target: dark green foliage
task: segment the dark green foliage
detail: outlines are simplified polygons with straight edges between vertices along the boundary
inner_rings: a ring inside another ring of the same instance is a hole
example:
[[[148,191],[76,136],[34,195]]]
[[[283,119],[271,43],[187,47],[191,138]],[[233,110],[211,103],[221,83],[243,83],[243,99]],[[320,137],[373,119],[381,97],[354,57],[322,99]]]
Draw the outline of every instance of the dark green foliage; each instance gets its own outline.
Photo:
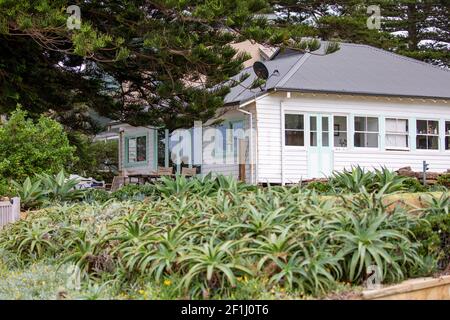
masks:
[[[64,8],[68,6],[67,1],[34,0],[31,6],[28,1],[7,1],[0,2],[0,112],[13,108],[20,101],[34,116],[50,110],[66,125],[77,130],[96,130],[95,126],[86,112],[87,108],[94,109],[101,115],[137,125],[164,125],[171,129],[192,125],[193,120],[208,120],[223,103],[223,98],[229,88],[218,89],[216,85],[230,79],[241,70],[243,61],[249,58],[246,54],[239,54],[228,44],[248,38],[263,42],[283,44],[291,38],[285,29],[269,24],[262,18],[255,19],[254,14],[267,11],[269,7],[267,0],[193,1],[127,1],[123,0],[107,1],[76,1],[82,12],[81,30],[69,30],[66,26],[67,15]]]
[[[91,177],[99,181],[104,181],[108,183],[111,183],[114,176],[118,175],[118,140],[98,141],[92,141],[92,139],[85,135],[76,133],[69,136],[72,145],[76,147],[75,155],[80,159],[70,171],[84,177]]]
[[[450,188],[450,173],[446,174],[444,174],[439,176],[437,180],[437,183],[442,186],[449,188]]]
[[[103,203],[109,200],[111,196],[110,193],[104,190],[91,188],[84,191],[83,196],[83,202],[90,203],[98,202],[99,203]]]
[[[438,265],[440,269],[444,269],[450,265],[450,217],[449,210],[450,200],[448,195],[444,194],[441,198],[431,198],[428,202],[428,206],[425,210],[425,220],[421,221],[421,223],[412,229],[414,236],[420,243],[419,252],[422,256],[428,257],[428,259]]]
[[[380,0],[375,2],[363,0],[328,0],[324,1],[308,0],[278,0],[270,1],[276,11],[284,15],[277,22],[293,31],[297,29],[311,36],[318,36],[326,40],[340,40],[355,43],[367,44],[420,60],[438,65],[449,66],[450,60],[450,54],[446,45],[449,41],[449,22],[450,8],[448,0],[427,0],[423,1],[411,0]],[[367,26],[367,21],[370,15],[366,11],[369,5],[379,5],[381,10],[381,30],[370,30]],[[314,24],[310,23],[311,19]],[[394,31],[397,35],[392,34]]]
[[[4,124],[0,126],[0,176],[4,179],[11,179],[23,181],[26,177],[41,173],[56,174],[62,169],[68,167],[77,160],[74,154],[74,148],[70,146],[67,136],[62,127],[59,123],[47,117],[41,116],[37,122],[27,118],[27,112],[18,109],[12,113],[10,119]]]
[[[427,189],[417,178],[411,177],[407,177],[403,182],[407,191],[410,192],[426,192],[427,190]]]
[[[325,182],[313,181],[315,182],[308,183],[308,184],[306,188],[309,190],[315,190],[316,192],[323,193],[327,193],[331,191],[332,191],[332,187],[329,183]]]
[[[155,192],[155,186],[150,184],[140,185],[133,184],[129,184],[110,194],[110,198],[122,201],[125,200],[142,200],[147,197],[152,196]]]

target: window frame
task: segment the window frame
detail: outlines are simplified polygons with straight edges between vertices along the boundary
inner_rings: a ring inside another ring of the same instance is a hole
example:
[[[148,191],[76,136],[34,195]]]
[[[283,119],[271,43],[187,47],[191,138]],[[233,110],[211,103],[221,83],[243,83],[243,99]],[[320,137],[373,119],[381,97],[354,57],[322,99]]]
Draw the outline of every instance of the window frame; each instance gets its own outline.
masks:
[[[450,147],[448,150],[447,147],[447,139],[449,139],[450,141],[450,129],[447,133],[447,130],[446,132],[447,124],[448,123],[450,127],[450,120],[444,119],[443,124],[444,122],[444,145],[443,150],[446,152],[450,152]]]
[[[380,136],[380,118],[379,116],[367,115],[356,115],[356,113],[353,117],[352,131],[353,139],[353,147],[354,149],[375,150],[380,150],[381,146]],[[356,146],[356,140],[355,138],[357,133],[370,134],[377,134],[377,147]],[[366,128],[368,127],[367,124],[367,118],[372,118],[377,119],[378,129],[378,131],[357,131],[356,128],[355,121],[356,123],[356,118],[366,118]]]
[[[410,133],[411,129],[410,120],[407,118],[398,117],[392,116],[394,117],[385,117],[384,121],[385,127],[384,134],[384,138],[385,150],[390,151],[410,151],[411,149],[411,138]],[[386,125],[388,120],[396,120],[398,123],[398,120],[403,120],[407,122],[407,131],[402,133],[389,131],[386,129]],[[387,137],[389,135],[402,136],[402,137],[406,136],[408,145],[407,147],[390,146],[386,144],[388,140]]]
[[[308,116],[307,118],[305,113],[299,113],[292,111],[288,111],[283,113],[283,131],[284,147],[291,148],[298,148],[305,149],[308,145],[309,147],[309,135],[308,138],[306,134],[307,132],[307,125],[306,120],[310,121]],[[303,132],[303,145],[290,145],[286,144],[286,132],[288,131],[299,132]],[[302,116],[303,118],[303,129],[290,129],[286,128],[286,116],[289,116],[287,115]],[[309,123],[308,126],[309,128]]]
[[[351,141],[350,140],[351,129],[350,124],[350,118],[351,120],[350,114],[333,114],[331,115],[332,119],[332,128],[333,136],[332,134],[333,139],[332,144],[332,148],[335,150],[344,150],[349,149]],[[341,133],[345,133],[346,142],[346,146],[336,146],[334,137],[336,132]],[[346,130],[334,130],[336,124],[335,121],[335,117],[340,117],[345,118],[346,128]]]
[[[440,139],[441,141],[440,134],[440,121],[439,119],[427,118],[416,118],[416,131],[414,137],[415,138],[416,150],[420,152],[439,152],[441,148],[441,144]],[[427,146],[428,144],[428,137],[437,137],[438,145],[436,149],[432,149],[428,148],[424,149],[423,148],[419,148],[417,141],[417,140],[419,136],[423,136],[427,138]],[[418,130],[418,122],[420,121],[426,121],[426,126],[428,129],[428,122],[436,122],[437,124],[437,134],[431,134],[425,133],[427,134],[419,133]]]
[[[141,133],[127,134],[124,137],[124,146],[125,146],[124,150],[125,152],[124,167],[135,167],[135,166],[139,167],[145,165],[147,165],[150,161],[149,138],[150,138],[148,133],[140,132]],[[137,159],[137,143],[138,139],[144,137],[145,139],[145,160],[139,161]],[[129,143],[131,139],[135,139],[136,141],[136,161],[130,162],[130,156]]]

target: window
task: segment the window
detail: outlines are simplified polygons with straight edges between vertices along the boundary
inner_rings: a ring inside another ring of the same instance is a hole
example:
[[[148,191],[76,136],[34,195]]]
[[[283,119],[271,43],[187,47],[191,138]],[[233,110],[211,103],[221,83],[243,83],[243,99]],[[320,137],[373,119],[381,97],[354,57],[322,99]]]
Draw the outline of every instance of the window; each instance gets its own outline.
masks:
[[[334,146],[337,147],[347,147],[347,117],[345,116],[334,116]]]
[[[325,147],[329,147],[329,117],[322,116],[322,146]]]
[[[450,121],[446,121],[445,124],[445,150],[450,150]]]
[[[434,150],[439,150],[439,122],[430,120],[417,120],[417,128],[416,145],[417,149]]]
[[[285,146],[304,146],[304,115],[286,114],[285,117]]]
[[[354,124],[355,125],[354,144],[355,147],[359,147],[378,148],[378,137],[379,131],[378,118],[374,117],[355,117]]]
[[[147,137],[145,136],[141,136],[137,137],[127,138],[128,152],[128,163],[142,162],[147,160],[146,149],[147,148],[146,143]]]
[[[310,116],[310,146],[315,147],[317,146],[317,124],[317,117],[315,116]]]
[[[387,118],[385,123],[386,127],[386,139],[385,141],[386,149],[408,149],[409,145],[408,140],[408,131],[409,133],[408,124],[408,119],[403,119]]]

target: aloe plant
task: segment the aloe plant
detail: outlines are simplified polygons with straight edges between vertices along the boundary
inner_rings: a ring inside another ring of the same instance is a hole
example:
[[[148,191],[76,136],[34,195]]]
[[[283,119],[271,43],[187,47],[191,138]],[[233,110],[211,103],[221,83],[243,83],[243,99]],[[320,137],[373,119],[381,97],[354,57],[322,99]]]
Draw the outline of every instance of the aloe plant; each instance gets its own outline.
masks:
[[[56,175],[42,174],[37,176],[42,182],[43,187],[45,188],[47,197],[48,197],[49,201],[58,202],[62,202],[75,200],[83,198],[83,191],[74,189],[79,182],[77,179],[71,179],[67,178],[63,170],[62,170]]]
[[[28,176],[22,184],[15,181],[12,181],[13,188],[17,194],[21,199],[21,206],[26,209],[39,207],[45,199],[47,193],[43,186],[41,180],[36,180],[32,181]]]

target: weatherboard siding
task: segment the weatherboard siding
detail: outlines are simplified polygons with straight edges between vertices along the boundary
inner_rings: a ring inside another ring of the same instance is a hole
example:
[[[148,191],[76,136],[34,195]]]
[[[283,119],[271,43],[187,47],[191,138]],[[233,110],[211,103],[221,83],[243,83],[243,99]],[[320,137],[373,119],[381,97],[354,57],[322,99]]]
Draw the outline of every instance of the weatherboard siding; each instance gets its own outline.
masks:
[[[257,103],[258,151],[258,183],[295,183],[308,177],[308,132],[309,120],[305,117],[305,147],[284,146],[284,113],[302,113],[306,116],[313,113],[335,115],[346,115],[348,119],[348,129],[353,129],[353,117],[360,115],[380,117],[380,126],[379,149],[353,148],[353,134],[348,135],[348,148],[334,148],[333,153],[333,169],[338,171],[357,165],[370,169],[386,166],[391,169],[397,169],[401,167],[410,166],[417,171],[421,170],[423,161],[427,161],[430,165],[430,171],[443,172],[450,168],[450,151],[444,151],[444,120],[450,120],[450,102],[442,100],[437,101],[420,99],[352,96],[336,95],[292,93],[288,100],[286,93],[277,92],[260,99]],[[411,151],[392,151],[384,150],[383,140],[380,136],[384,134],[384,124],[382,120],[387,117],[409,118],[410,134],[415,128],[415,119],[440,119],[440,151],[415,150],[415,141],[410,139]]]
[[[236,179],[240,178],[239,177],[239,164],[214,164],[214,161],[211,156],[210,153],[204,150],[203,155],[202,174],[207,175],[205,174],[211,173],[214,175],[219,175],[230,176]],[[219,118],[229,122],[238,121],[242,120],[244,124],[244,129],[250,128],[249,114],[248,115],[236,110],[231,110],[222,115],[221,114]],[[256,108],[254,104],[242,109],[252,113],[253,123],[253,128],[256,128],[257,123],[256,118]],[[251,169],[249,164],[247,163],[245,173],[246,171],[246,181],[249,182],[251,181]],[[256,129],[253,137],[254,159],[256,159],[256,146],[257,136]],[[246,157],[246,162],[249,163],[250,161],[250,157],[249,152]],[[254,166],[254,176],[256,176],[256,166]]]

